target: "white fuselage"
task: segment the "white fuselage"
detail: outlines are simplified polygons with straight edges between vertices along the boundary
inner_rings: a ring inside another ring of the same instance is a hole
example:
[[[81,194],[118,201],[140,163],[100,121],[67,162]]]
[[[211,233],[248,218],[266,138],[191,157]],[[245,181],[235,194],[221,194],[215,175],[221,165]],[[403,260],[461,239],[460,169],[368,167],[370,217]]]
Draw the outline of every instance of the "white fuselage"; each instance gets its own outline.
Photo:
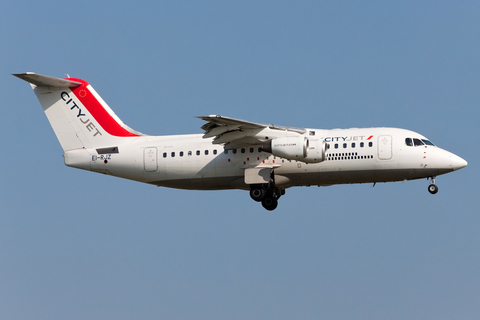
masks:
[[[283,188],[298,186],[343,184],[398,181],[432,177],[453,171],[466,165],[465,161],[454,154],[432,145],[406,146],[405,138],[426,139],[417,133],[408,130],[391,128],[366,128],[364,129],[337,129],[331,130],[307,129],[304,136],[316,137],[328,144],[325,160],[319,163],[309,163],[281,158],[259,150],[260,145],[253,145],[233,150],[224,151],[223,146],[212,144],[212,138],[203,139],[201,135],[143,136],[123,139],[123,144],[116,146],[119,150],[111,154],[109,149],[100,155],[96,149],[82,149],[65,152],[65,163],[70,166],[161,186],[184,189],[210,190],[221,189],[250,189],[245,182],[245,168],[266,167],[274,169],[275,186]]]

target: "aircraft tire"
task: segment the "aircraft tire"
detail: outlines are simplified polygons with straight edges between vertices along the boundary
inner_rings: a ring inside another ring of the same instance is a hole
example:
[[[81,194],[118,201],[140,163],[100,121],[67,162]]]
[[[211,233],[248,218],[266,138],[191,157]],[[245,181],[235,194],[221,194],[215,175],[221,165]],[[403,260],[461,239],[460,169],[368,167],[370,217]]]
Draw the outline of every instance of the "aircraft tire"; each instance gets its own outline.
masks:
[[[278,205],[278,201],[277,199],[270,196],[266,196],[262,201],[262,206],[267,210],[271,211],[275,209]]]
[[[262,201],[265,197],[266,193],[265,189],[261,188],[254,188],[250,190],[250,195],[253,200],[258,202]]]
[[[428,191],[432,194],[436,194],[438,191],[438,187],[434,184],[430,184],[428,187]]]

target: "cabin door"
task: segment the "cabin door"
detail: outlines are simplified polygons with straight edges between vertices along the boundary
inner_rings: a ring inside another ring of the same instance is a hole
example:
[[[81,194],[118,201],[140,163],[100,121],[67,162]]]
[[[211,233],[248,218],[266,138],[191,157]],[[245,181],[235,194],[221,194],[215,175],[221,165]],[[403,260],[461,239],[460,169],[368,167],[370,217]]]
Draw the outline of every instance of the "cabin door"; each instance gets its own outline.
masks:
[[[377,143],[378,149],[378,158],[381,160],[390,160],[392,157],[392,137],[388,135],[382,135],[378,137],[378,145]]]
[[[145,171],[149,172],[153,172],[157,171],[158,167],[157,160],[157,148],[151,147],[149,148],[145,148],[144,151],[144,167]]]

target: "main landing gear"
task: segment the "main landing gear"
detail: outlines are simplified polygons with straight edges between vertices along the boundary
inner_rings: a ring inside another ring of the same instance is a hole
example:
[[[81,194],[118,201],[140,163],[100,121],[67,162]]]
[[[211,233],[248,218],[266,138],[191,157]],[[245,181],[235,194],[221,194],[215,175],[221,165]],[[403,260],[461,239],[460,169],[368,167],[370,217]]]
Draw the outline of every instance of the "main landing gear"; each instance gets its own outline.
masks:
[[[431,179],[431,183],[428,187],[428,191],[432,194],[436,194],[438,192],[438,188],[436,184],[435,183],[435,176],[433,176],[429,179]]]
[[[250,195],[252,199],[258,202],[261,202],[263,207],[267,210],[271,211],[275,209],[278,205],[278,200],[281,196],[285,194],[285,190],[277,188],[272,184],[255,184],[251,186]]]

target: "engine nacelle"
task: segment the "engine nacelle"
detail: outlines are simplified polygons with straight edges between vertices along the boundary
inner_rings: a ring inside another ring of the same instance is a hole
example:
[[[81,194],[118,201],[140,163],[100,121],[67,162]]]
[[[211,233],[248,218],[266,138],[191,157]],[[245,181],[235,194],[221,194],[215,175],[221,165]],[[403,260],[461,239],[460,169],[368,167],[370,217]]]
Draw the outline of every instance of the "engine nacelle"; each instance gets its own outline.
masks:
[[[306,136],[297,136],[295,137],[291,137],[277,138],[267,142],[262,147],[263,151],[271,153],[276,156],[288,159],[311,163],[317,163],[323,161],[325,158],[325,144],[318,140],[311,141]]]
[[[318,163],[324,161],[326,157],[325,158],[326,150],[326,145],[327,144],[322,141],[317,139],[313,140],[314,139],[309,139],[309,147],[307,151],[307,155],[306,159],[301,160],[307,163]]]

